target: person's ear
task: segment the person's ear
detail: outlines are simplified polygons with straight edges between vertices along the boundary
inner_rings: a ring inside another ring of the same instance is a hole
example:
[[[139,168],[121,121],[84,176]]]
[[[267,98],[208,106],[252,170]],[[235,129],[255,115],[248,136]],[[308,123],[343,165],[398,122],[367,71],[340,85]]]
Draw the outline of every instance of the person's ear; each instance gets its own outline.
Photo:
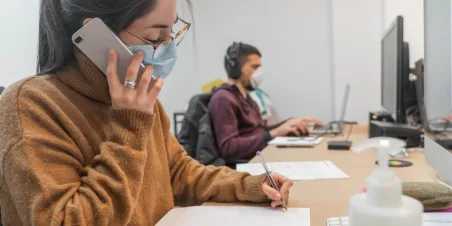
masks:
[[[241,76],[239,77],[245,77],[242,75],[246,74],[245,64],[244,66],[243,64],[243,67],[242,65],[240,70]]]
[[[85,25],[93,19],[91,18],[87,18],[83,21],[83,25]]]

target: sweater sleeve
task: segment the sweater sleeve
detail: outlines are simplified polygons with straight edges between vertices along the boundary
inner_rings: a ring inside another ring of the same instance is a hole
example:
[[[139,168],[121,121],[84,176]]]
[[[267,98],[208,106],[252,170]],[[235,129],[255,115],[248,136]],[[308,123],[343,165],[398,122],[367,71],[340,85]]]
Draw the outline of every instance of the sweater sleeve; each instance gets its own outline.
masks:
[[[40,120],[33,127],[40,132],[24,134],[23,138],[8,150],[2,166],[3,172],[3,180],[2,189],[8,189],[12,196],[21,218],[23,225],[50,225],[54,226],[69,225],[127,225],[132,215],[142,184],[147,153],[145,148],[154,119],[155,115],[129,110],[110,110],[110,126],[111,134],[109,138],[99,146],[100,153],[88,163],[84,163],[84,159],[77,147],[63,131],[64,126],[59,125],[49,116]]]
[[[223,167],[205,166],[200,164],[195,160],[188,156],[186,152],[179,146],[173,135],[169,135],[168,144],[170,155],[170,163],[171,181],[176,204],[182,206],[197,205],[209,200],[219,202],[235,202],[239,201],[258,202],[268,202],[268,198],[260,188],[266,179],[266,175],[252,176],[247,173],[238,172],[227,167]]]
[[[234,107],[234,103],[224,94],[220,93],[216,93],[212,98],[209,104],[209,112],[215,132],[217,144],[224,158],[229,159],[244,159],[248,158],[256,153],[266,147],[265,137],[265,133],[257,133],[250,136],[240,136],[238,126],[238,122]]]
[[[258,202],[268,202],[269,200],[260,188],[266,179],[266,175],[252,176],[247,173],[238,172],[226,167],[205,166],[200,164],[195,160],[189,156],[176,139],[169,131],[170,122],[166,115],[162,110],[161,116],[162,126],[165,132],[166,147],[168,154],[172,188],[176,205],[183,206],[197,205],[209,200],[220,202],[235,202],[239,201]],[[158,109],[163,109],[160,104]]]

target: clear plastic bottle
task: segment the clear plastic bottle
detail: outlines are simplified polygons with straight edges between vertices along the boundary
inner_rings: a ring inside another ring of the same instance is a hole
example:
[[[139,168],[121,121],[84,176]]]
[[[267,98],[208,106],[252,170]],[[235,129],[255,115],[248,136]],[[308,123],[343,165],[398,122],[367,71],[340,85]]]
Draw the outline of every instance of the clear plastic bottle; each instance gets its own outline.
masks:
[[[378,137],[367,140],[356,146],[352,147],[352,151],[359,152],[370,149],[376,149],[378,152],[378,157],[379,165],[367,179],[367,193],[355,195],[349,199],[349,214],[350,226],[422,226],[422,221],[423,207],[420,202],[412,198],[402,194],[402,187],[400,179],[393,172],[388,169],[389,152],[395,148],[402,148],[406,146],[405,142],[399,139],[383,137]]]

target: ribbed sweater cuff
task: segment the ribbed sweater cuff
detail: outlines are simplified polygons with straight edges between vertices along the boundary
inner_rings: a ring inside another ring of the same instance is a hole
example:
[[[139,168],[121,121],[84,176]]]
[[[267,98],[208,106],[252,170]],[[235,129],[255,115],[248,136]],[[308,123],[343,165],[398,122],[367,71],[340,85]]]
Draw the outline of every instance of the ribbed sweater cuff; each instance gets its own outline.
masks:
[[[266,176],[267,175],[264,174],[257,176],[249,176],[244,179],[244,185],[245,193],[247,201],[254,202],[269,202],[268,196],[262,191],[262,186],[265,180],[266,180]]]
[[[130,147],[137,150],[142,150],[144,146],[149,138],[150,133],[152,125],[154,121],[155,115],[153,114],[142,112],[135,110],[120,110],[110,109],[110,115],[111,135],[109,141],[117,143],[126,146]]]

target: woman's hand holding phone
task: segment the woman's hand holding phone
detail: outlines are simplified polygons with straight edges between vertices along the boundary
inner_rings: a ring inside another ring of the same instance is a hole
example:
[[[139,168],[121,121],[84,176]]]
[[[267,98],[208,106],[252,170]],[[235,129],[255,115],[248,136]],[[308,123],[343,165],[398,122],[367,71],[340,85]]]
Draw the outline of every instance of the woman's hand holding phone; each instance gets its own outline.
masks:
[[[134,83],[137,79],[139,69],[143,60],[144,55],[141,51],[134,54],[131,62],[127,70],[127,73],[125,78],[126,82],[129,81],[129,86],[121,83],[117,73],[117,55],[114,50],[110,50],[108,57],[107,78],[109,86],[109,89],[112,101],[112,105],[114,109],[129,109],[136,110],[148,113],[153,113],[155,104],[158,96],[163,86],[163,78],[158,77],[152,89],[148,92],[148,90],[154,70],[151,65],[146,66],[145,70],[141,77],[140,83],[135,87],[130,87],[130,82]]]

